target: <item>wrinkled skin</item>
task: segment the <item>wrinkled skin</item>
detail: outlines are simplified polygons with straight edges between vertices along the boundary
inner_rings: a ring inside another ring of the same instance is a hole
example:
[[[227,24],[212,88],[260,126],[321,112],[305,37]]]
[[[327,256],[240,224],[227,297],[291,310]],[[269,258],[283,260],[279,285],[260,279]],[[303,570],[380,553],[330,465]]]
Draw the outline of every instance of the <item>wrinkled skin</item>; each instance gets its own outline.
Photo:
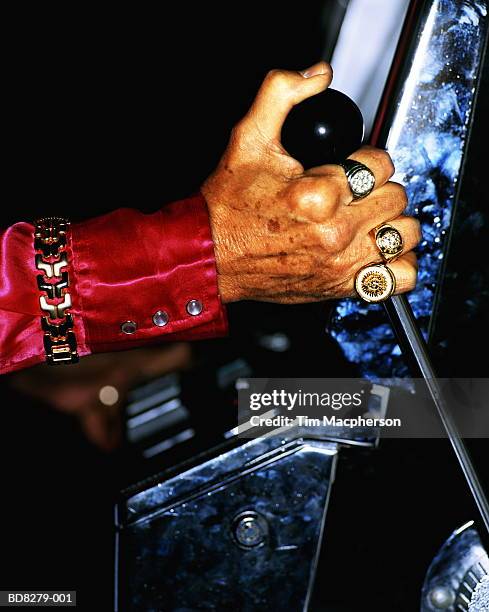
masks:
[[[404,240],[404,253],[396,262],[388,264],[397,278],[396,294],[408,291],[415,287],[417,271],[416,258],[413,252],[421,237],[419,221],[402,215],[407,203],[405,191],[399,184],[389,181],[395,171],[391,159],[385,151],[365,146],[350,156],[369,167],[376,176],[375,189],[368,197],[354,202],[343,169],[337,165],[326,165],[305,171],[301,164],[287,154],[280,142],[281,127],[290,109],[301,101],[326,89],[331,82],[332,72],[328,64],[321,62],[302,72],[272,71],[266,77],[249,112],[234,128],[227,148],[216,170],[203,185],[202,191],[208,203],[217,261],[219,291],[224,302],[246,299],[290,303],[306,302],[352,296],[355,273],[365,264],[382,261],[370,231],[387,220],[400,231]]]

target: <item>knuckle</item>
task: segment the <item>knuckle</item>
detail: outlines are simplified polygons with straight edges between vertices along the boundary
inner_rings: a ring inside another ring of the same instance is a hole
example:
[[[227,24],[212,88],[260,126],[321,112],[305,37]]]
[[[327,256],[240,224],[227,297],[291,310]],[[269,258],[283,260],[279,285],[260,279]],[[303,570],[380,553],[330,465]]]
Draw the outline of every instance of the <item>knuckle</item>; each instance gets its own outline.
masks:
[[[335,223],[335,231],[333,234],[334,238],[334,242],[339,250],[342,251],[348,247],[352,241],[352,227],[349,223],[345,222]]]
[[[324,180],[321,185],[326,199],[329,203],[333,204],[338,204],[344,199],[346,190],[345,185],[344,176],[337,177],[335,176],[331,176]]]
[[[393,181],[389,181],[387,184],[388,188],[392,190],[392,192],[400,197],[403,197],[407,202],[407,193],[404,186],[401,184],[397,182]]]
[[[265,81],[266,84],[275,88],[280,89],[287,87],[289,80],[289,74],[287,71],[280,69],[273,69],[266,74]]]
[[[406,292],[411,291],[416,288],[418,274],[417,261],[414,255],[410,260],[408,265],[406,265],[406,268],[403,272],[401,277],[398,282],[399,292]]]
[[[329,253],[341,253],[350,245],[352,236],[351,235],[351,225],[345,222],[336,220],[334,224],[320,225],[318,231],[320,235],[322,247]],[[338,259],[336,263],[339,267],[342,265],[342,260]]]
[[[412,265],[415,272],[417,278],[418,270],[418,259],[415,253],[412,253],[411,256],[412,260]]]
[[[417,218],[411,217],[413,236],[416,246],[421,241],[422,237],[422,230],[420,221]]]
[[[247,129],[247,121],[244,117],[241,120],[236,123],[233,127],[231,131],[231,136],[233,140],[239,140],[246,133]]]
[[[280,70],[278,69],[272,69],[267,72],[267,73],[264,80],[266,81],[270,81],[274,78],[276,74],[280,72]]]
[[[295,182],[291,188],[289,196],[293,205],[302,210],[316,209],[321,213],[327,202],[327,196],[323,189],[321,189],[317,182],[312,180],[302,179],[302,180]]]
[[[386,186],[388,201],[392,208],[399,213],[405,210],[406,206],[407,208],[408,200],[407,193],[405,189],[401,184],[394,182],[389,182]]]
[[[376,149],[376,156],[379,163],[382,167],[389,178],[393,175],[395,171],[395,167],[392,159],[390,155],[386,150]]]
[[[411,291],[415,289],[417,283],[417,279],[418,273],[416,268],[413,268],[411,274],[410,273],[406,282],[406,291]]]

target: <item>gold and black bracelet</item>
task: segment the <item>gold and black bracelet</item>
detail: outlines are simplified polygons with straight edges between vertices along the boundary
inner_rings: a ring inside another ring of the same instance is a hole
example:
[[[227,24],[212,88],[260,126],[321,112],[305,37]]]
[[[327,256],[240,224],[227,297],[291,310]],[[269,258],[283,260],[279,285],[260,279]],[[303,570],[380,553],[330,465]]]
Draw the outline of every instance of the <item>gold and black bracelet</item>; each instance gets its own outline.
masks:
[[[41,326],[44,333],[43,339],[47,363],[51,365],[62,364],[69,364],[78,362],[77,346],[73,317],[70,311],[72,304],[71,295],[68,290],[69,286],[69,275],[66,269],[68,265],[67,234],[69,230],[69,220],[57,217],[48,217],[36,221],[34,237],[35,261],[36,269],[43,272],[36,277],[39,290],[43,292],[39,299],[41,308],[47,315],[41,316]]]

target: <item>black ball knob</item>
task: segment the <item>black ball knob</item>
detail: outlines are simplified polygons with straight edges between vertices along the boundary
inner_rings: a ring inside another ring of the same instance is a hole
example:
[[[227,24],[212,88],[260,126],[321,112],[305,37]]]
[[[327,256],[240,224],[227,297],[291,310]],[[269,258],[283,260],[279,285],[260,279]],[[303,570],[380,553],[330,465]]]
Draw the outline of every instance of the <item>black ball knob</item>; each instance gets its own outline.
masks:
[[[361,146],[364,135],[364,122],[362,114],[358,107],[348,96],[334,89],[328,89],[323,92],[305,100],[292,109],[282,129],[281,141],[288,153],[302,163],[305,169],[320,165],[342,161]]]

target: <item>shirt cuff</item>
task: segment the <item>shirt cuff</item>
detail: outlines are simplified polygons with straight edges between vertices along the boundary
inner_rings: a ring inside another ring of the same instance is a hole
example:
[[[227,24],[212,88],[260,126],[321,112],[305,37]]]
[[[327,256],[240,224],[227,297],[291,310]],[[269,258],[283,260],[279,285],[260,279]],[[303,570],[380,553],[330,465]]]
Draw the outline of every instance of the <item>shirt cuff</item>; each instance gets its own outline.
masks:
[[[187,341],[221,336],[227,334],[227,315],[218,292],[216,263],[207,206],[201,194],[173,203],[152,214],[145,214],[132,209],[123,209],[71,226],[68,239],[68,267],[73,320],[79,355],[132,348],[166,341]],[[40,272],[34,266],[33,225],[19,222],[1,234],[0,264],[4,272],[0,284],[0,374],[44,361],[43,336],[36,275]]]
[[[74,305],[73,314],[83,327],[79,353],[84,354],[130,348],[159,342],[163,340],[178,341],[201,339],[224,335],[227,331],[227,316],[218,292],[216,263],[207,206],[201,194],[173,203],[152,214],[146,214],[130,209],[121,209],[106,215],[72,226]]]

